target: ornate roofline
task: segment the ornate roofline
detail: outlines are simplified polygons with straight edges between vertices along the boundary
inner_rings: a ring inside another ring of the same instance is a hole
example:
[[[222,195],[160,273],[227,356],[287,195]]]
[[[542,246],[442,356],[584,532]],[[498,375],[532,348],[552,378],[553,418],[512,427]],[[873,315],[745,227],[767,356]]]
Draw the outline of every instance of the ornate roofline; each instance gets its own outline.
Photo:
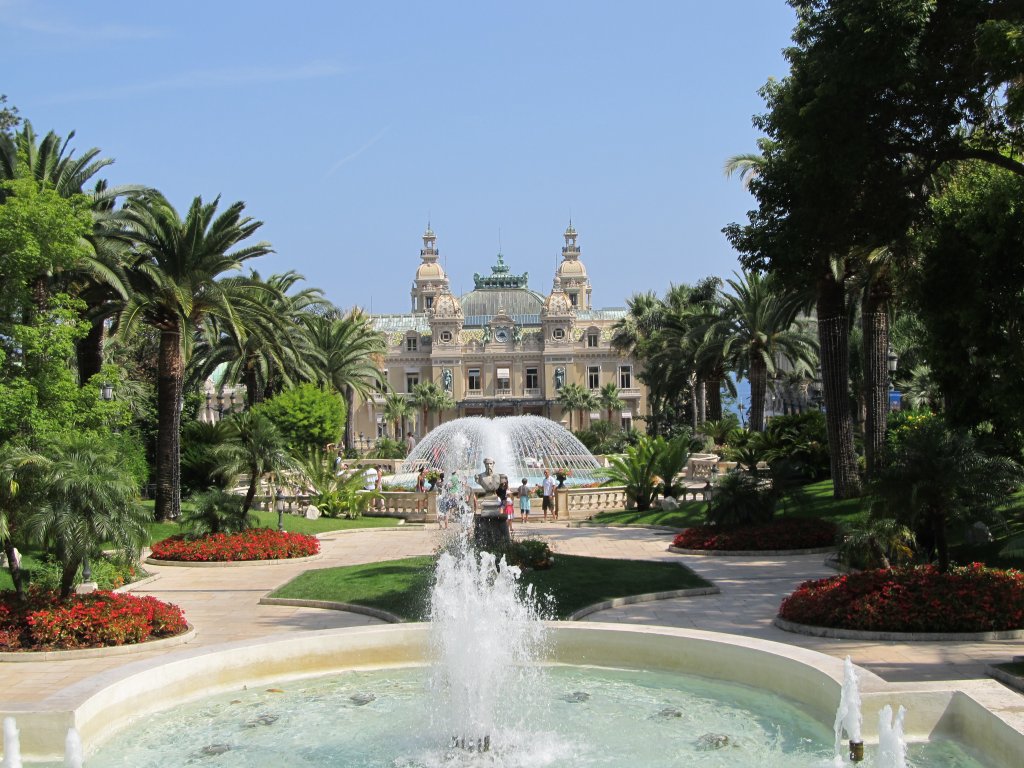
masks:
[[[528,271],[518,275],[510,274],[509,268],[504,262],[503,256],[500,252],[497,256],[497,264],[491,267],[492,273],[489,277],[476,272],[473,277],[475,289],[490,288],[528,288]]]

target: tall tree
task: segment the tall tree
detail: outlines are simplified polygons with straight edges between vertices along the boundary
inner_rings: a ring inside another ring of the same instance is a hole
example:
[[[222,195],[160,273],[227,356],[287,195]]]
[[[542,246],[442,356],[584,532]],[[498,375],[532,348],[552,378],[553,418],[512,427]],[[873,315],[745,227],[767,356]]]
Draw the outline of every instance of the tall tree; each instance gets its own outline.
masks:
[[[558,392],[556,400],[562,408],[569,416],[569,430],[573,431],[573,414],[589,412],[598,406],[598,401],[592,392],[576,382],[571,382],[564,385]]]
[[[238,321],[237,303],[246,299],[231,289],[237,285],[217,279],[240,268],[246,261],[272,252],[267,242],[241,246],[263,223],[242,215],[245,203],[235,202],[218,215],[219,197],[207,205],[197,196],[183,219],[163,196],[154,195],[132,203],[123,214],[124,229],[115,235],[132,245],[136,254],[126,273],[133,292],[122,317],[125,331],[140,322],[156,328],[160,334],[157,393],[158,419],[155,514],[158,521],[180,515],[180,421],[186,353],[192,343],[192,333],[205,316],[213,315],[228,323]]]
[[[797,320],[804,299],[795,292],[785,290],[778,281],[752,272],[726,282],[732,291],[723,295],[724,315],[710,324],[705,334],[706,338],[719,340],[722,359],[735,361],[735,366],[749,378],[751,388],[750,423],[752,430],[759,432],[764,430],[764,409],[769,374],[777,372],[780,361],[786,360],[794,367],[813,367],[815,360],[815,343]]]
[[[312,308],[323,306],[326,302],[318,288],[305,288],[290,295],[289,291],[304,277],[293,271],[263,279],[255,271],[247,278],[224,278],[234,283],[232,290],[247,296],[245,323],[225,322],[215,316],[208,316],[197,343],[193,360],[192,377],[198,382],[204,381],[223,365],[222,384],[245,384],[247,405],[251,408],[281,389],[303,381],[316,381],[318,367],[322,362],[319,351],[311,343],[303,318]]]
[[[620,391],[614,382],[608,382],[599,390],[598,397],[600,406],[606,410],[607,416],[607,422],[610,426],[613,423],[612,418],[613,411],[619,411],[625,404],[620,395]]]
[[[385,383],[377,360],[386,353],[386,341],[383,335],[373,329],[371,319],[361,310],[357,308],[343,314],[338,309],[322,314],[307,313],[303,318],[309,331],[310,341],[319,354],[321,360],[318,380],[327,384],[345,397],[348,406],[345,427],[345,445],[351,448],[353,444],[353,424],[356,395],[366,398]]]
[[[383,413],[386,420],[393,425],[395,440],[401,440],[403,432],[405,420],[413,414],[414,410],[412,405],[409,401],[404,393],[389,391],[385,398],[384,408]]]
[[[423,414],[423,421],[422,428],[424,432],[428,431],[428,415],[432,412],[438,413],[438,423],[444,411],[455,407],[455,402],[452,396],[435,382],[429,381],[415,385],[412,392],[411,404],[421,409]]]

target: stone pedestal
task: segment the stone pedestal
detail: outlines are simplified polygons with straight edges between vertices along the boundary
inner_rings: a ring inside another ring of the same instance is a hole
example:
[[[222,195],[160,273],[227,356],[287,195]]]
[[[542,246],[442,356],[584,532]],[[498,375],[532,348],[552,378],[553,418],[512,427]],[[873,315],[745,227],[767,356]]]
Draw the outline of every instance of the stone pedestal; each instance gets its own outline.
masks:
[[[494,496],[481,500],[480,507],[480,513],[474,518],[474,539],[477,547],[483,550],[492,550],[497,547],[501,547],[510,541],[510,536],[507,517],[501,511],[498,499]]]

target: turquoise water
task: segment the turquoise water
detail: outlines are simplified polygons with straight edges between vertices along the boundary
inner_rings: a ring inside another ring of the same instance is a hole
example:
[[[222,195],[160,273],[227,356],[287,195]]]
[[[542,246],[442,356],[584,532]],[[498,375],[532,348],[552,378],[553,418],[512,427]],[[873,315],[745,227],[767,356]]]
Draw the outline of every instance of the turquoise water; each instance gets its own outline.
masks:
[[[591,766],[657,768],[661,766],[690,766],[820,768],[833,765],[831,728],[812,719],[786,701],[758,690],[681,675],[573,667],[550,667],[545,670],[544,694],[527,710],[514,700],[503,702],[489,752],[482,753],[451,747],[452,734],[439,732],[433,723],[443,721],[426,692],[429,671],[422,668],[343,673],[332,677],[265,685],[209,698],[140,720],[86,759],[86,768],[209,766],[213,768],[241,768],[327,766],[401,768]],[[953,743],[912,746],[909,763],[916,768],[982,768]],[[870,751],[864,767],[872,766]]]

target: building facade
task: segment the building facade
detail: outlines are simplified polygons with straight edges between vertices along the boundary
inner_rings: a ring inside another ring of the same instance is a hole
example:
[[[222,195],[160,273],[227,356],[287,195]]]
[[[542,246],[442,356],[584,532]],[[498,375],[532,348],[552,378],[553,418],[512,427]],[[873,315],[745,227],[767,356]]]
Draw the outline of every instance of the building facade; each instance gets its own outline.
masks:
[[[432,381],[452,395],[457,407],[440,415],[441,422],[464,416],[541,415],[566,424],[570,421],[557,402],[558,391],[568,383],[578,383],[596,394],[605,384],[614,383],[625,406],[611,414],[614,425],[632,429],[638,416],[646,411],[646,390],[637,379],[637,364],[610,347],[614,323],[626,315],[626,309],[593,309],[591,285],[582,261],[576,231],[570,223],[564,234],[562,254],[550,292],[545,295],[529,288],[527,274],[513,274],[500,253],[489,274],[474,274],[474,290],[458,297],[451,293],[449,279],[441,265],[434,232],[426,229],[411,292],[411,311],[406,314],[372,315],[373,326],[387,338],[387,355],[382,362],[389,391],[410,394],[418,383]],[[358,406],[355,427],[363,442],[392,432],[384,417],[384,395],[382,391]],[[582,419],[583,424],[608,418],[608,413],[599,407]],[[421,414],[414,417],[412,429],[421,437],[426,430]],[[578,415],[571,420],[576,429],[581,425]]]

